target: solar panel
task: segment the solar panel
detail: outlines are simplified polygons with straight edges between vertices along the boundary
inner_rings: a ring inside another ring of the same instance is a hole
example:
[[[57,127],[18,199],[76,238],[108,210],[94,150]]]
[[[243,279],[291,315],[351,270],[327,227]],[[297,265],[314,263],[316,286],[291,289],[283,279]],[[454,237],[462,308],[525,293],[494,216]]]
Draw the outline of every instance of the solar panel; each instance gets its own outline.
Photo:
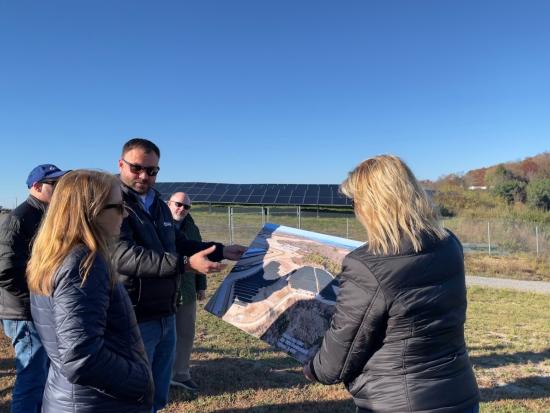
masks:
[[[276,198],[277,198],[276,195],[273,195],[269,194],[271,195],[266,195],[262,197],[261,203],[266,205],[275,204]]]
[[[345,207],[351,205],[351,201],[338,192],[338,185],[318,184],[237,184],[190,182],[160,182],[156,184],[156,189],[161,193],[161,197],[166,200],[175,192],[186,192],[194,203],[227,204],[252,205],[264,205],[268,206],[285,205],[330,206]]]

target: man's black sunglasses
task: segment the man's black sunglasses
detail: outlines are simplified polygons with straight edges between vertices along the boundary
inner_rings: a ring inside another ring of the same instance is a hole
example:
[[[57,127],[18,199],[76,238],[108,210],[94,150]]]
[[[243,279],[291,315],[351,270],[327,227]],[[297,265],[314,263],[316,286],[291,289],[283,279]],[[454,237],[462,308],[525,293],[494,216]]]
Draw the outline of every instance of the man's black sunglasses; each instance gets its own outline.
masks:
[[[104,210],[111,209],[116,209],[119,214],[123,215],[125,211],[125,205],[122,203],[111,203],[113,204],[108,204],[103,207]]]
[[[57,184],[57,180],[43,180],[45,181],[41,181],[38,183],[44,184],[48,184],[52,186],[55,186]]]
[[[146,167],[138,164],[134,164],[129,162],[124,159],[121,160],[128,165],[130,169],[131,172],[137,174],[142,173],[140,172],[145,171],[148,176],[156,176],[158,173],[161,167],[155,166]]]
[[[177,208],[182,207],[186,210],[190,210],[191,209],[191,205],[190,205],[175,201],[169,201],[176,205]]]

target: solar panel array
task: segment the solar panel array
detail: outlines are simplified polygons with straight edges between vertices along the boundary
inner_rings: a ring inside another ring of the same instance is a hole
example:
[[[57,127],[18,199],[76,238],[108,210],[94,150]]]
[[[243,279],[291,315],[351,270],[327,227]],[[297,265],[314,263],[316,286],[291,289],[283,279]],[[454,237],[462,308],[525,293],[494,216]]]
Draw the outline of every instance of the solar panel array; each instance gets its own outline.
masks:
[[[161,194],[163,199],[168,199],[171,194],[178,191],[186,192],[194,203],[227,204],[252,205],[267,205],[336,206],[342,207],[351,206],[351,201],[338,192],[338,185],[322,184],[235,184],[192,182],[165,182],[156,184],[156,188]]]

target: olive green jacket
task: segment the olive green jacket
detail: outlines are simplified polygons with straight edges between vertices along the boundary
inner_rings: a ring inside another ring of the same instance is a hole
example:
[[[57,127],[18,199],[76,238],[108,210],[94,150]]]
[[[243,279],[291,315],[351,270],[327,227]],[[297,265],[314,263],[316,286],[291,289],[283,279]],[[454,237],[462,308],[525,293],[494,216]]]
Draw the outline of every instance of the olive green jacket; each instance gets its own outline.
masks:
[[[197,296],[196,295],[198,290],[206,290],[207,285],[206,276],[203,274],[197,274],[193,272],[185,272],[181,277],[180,289],[178,299],[178,305],[190,303],[197,300]],[[202,237],[198,228],[190,214],[188,214],[181,224],[178,230],[182,234],[185,239],[196,241],[202,241]]]

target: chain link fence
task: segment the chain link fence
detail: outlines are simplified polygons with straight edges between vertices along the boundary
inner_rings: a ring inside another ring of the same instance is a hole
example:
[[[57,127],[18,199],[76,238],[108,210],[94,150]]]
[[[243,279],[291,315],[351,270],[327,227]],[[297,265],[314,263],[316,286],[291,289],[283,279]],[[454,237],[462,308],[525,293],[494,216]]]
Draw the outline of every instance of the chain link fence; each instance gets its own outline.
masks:
[[[264,223],[268,222],[362,241],[366,240],[366,233],[351,211],[331,211],[311,209],[300,207],[239,207],[194,205],[192,214],[205,240],[213,240],[225,243],[239,243],[247,246],[254,238]],[[498,255],[522,253],[543,258],[550,258],[550,226],[505,220],[485,220],[464,218],[443,219],[443,225],[455,233],[464,245],[465,252],[474,252]],[[0,213],[0,222],[5,215]]]
[[[267,222],[363,241],[367,238],[365,230],[357,220],[352,211],[328,211],[295,207],[221,207],[193,206],[193,216],[205,239],[247,245],[252,241],[263,224]],[[506,220],[479,220],[463,218],[443,219],[443,225],[455,233],[464,245],[465,252],[475,252],[499,255],[519,253],[529,253],[536,257],[550,256],[550,226],[531,224]]]

